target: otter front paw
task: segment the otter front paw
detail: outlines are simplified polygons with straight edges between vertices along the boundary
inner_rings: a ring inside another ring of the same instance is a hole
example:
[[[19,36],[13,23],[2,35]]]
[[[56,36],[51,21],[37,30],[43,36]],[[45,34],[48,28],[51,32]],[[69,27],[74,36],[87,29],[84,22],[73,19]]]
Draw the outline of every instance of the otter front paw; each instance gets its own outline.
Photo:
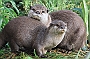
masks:
[[[42,55],[39,57],[43,58],[47,58],[49,56],[45,55]]]

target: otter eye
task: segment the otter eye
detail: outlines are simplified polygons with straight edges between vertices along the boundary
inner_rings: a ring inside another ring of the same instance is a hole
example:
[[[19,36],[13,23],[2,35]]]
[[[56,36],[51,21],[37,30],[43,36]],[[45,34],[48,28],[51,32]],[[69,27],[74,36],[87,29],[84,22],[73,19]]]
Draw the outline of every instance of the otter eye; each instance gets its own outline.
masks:
[[[39,13],[41,12],[37,11],[34,13],[41,14]]]
[[[35,9],[31,9],[34,11],[35,11]]]
[[[57,23],[56,26],[59,26]]]
[[[42,11],[42,13],[45,13],[45,11]]]
[[[50,23],[50,27],[51,26],[54,24]]]

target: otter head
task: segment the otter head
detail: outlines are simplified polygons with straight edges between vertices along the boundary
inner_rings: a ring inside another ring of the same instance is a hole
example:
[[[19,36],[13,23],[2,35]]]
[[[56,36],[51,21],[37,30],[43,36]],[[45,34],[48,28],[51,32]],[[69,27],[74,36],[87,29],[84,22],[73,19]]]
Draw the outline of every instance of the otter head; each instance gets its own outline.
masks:
[[[49,25],[51,22],[51,18],[46,7],[42,5],[38,4],[35,5],[30,7],[30,10],[28,14],[29,17],[34,18],[37,20],[41,21],[45,26],[49,27]]]
[[[50,32],[57,34],[62,34],[66,32],[67,30],[67,24],[64,22],[60,20],[54,20],[54,22],[53,20],[51,24],[50,22]]]
[[[37,4],[33,6],[30,6],[30,10],[28,16],[34,18],[38,20],[41,20],[43,18],[48,18],[48,11],[46,7],[40,4]]]

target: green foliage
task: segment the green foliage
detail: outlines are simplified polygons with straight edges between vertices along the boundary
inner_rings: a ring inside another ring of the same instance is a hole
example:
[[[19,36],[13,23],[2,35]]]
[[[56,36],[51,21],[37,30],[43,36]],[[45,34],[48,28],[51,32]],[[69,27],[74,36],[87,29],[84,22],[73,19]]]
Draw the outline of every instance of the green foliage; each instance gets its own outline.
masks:
[[[83,0],[82,10],[83,12],[83,18],[85,23],[87,27],[87,35],[88,33],[88,8],[86,4],[85,0]]]
[[[90,52],[88,52],[85,58],[86,59],[90,59]]]
[[[37,3],[45,5],[48,9],[49,7],[50,12],[60,10],[66,9],[70,9],[74,8],[75,4],[71,4],[72,2],[73,1],[61,0],[41,0]]]
[[[1,0],[0,1],[1,5],[0,3],[0,31],[3,27],[4,29],[4,27],[9,21],[11,19],[15,17],[17,17],[17,15],[13,9],[11,8],[7,8],[4,3],[6,2]],[[12,3],[14,2],[12,1],[11,1]],[[16,6],[14,5],[13,5],[14,7]]]
[[[10,1],[11,5],[12,3],[13,8],[15,8],[15,9],[19,15],[19,10],[18,10],[14,1]]]
[[[81,49],[80,49],[77,54],[75,58],[76,59],[80,58],[78,57]]]
[[[20,56],[16,57],[16,59],[19,59],[17,58],[22,59],[33,59],[31,57],[23,52],[20,53]]]
[[[35,57],[39,57],[36,55],[36,52],[34,48],[34,53]]]
[[[25,10],[26,13],[28,13],[31,1],[30,3],[30,0],[23,0],[23,6]]]
[[[90,11],[89,9],[89,14],[88,25],[89,35],[88,36],[89,44],[90,46]]]
[[[2,21],[3,21],[1,17],[0,18],[0,30],[1,32]]]

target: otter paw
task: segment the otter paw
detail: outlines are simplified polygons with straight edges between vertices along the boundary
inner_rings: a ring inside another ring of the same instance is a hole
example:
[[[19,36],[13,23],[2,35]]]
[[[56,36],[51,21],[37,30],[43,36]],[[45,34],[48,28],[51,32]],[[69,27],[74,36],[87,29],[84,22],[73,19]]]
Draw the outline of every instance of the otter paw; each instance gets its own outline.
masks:
[[[49,56],[45,55],[41,55],[41,58],[47,58]]]

